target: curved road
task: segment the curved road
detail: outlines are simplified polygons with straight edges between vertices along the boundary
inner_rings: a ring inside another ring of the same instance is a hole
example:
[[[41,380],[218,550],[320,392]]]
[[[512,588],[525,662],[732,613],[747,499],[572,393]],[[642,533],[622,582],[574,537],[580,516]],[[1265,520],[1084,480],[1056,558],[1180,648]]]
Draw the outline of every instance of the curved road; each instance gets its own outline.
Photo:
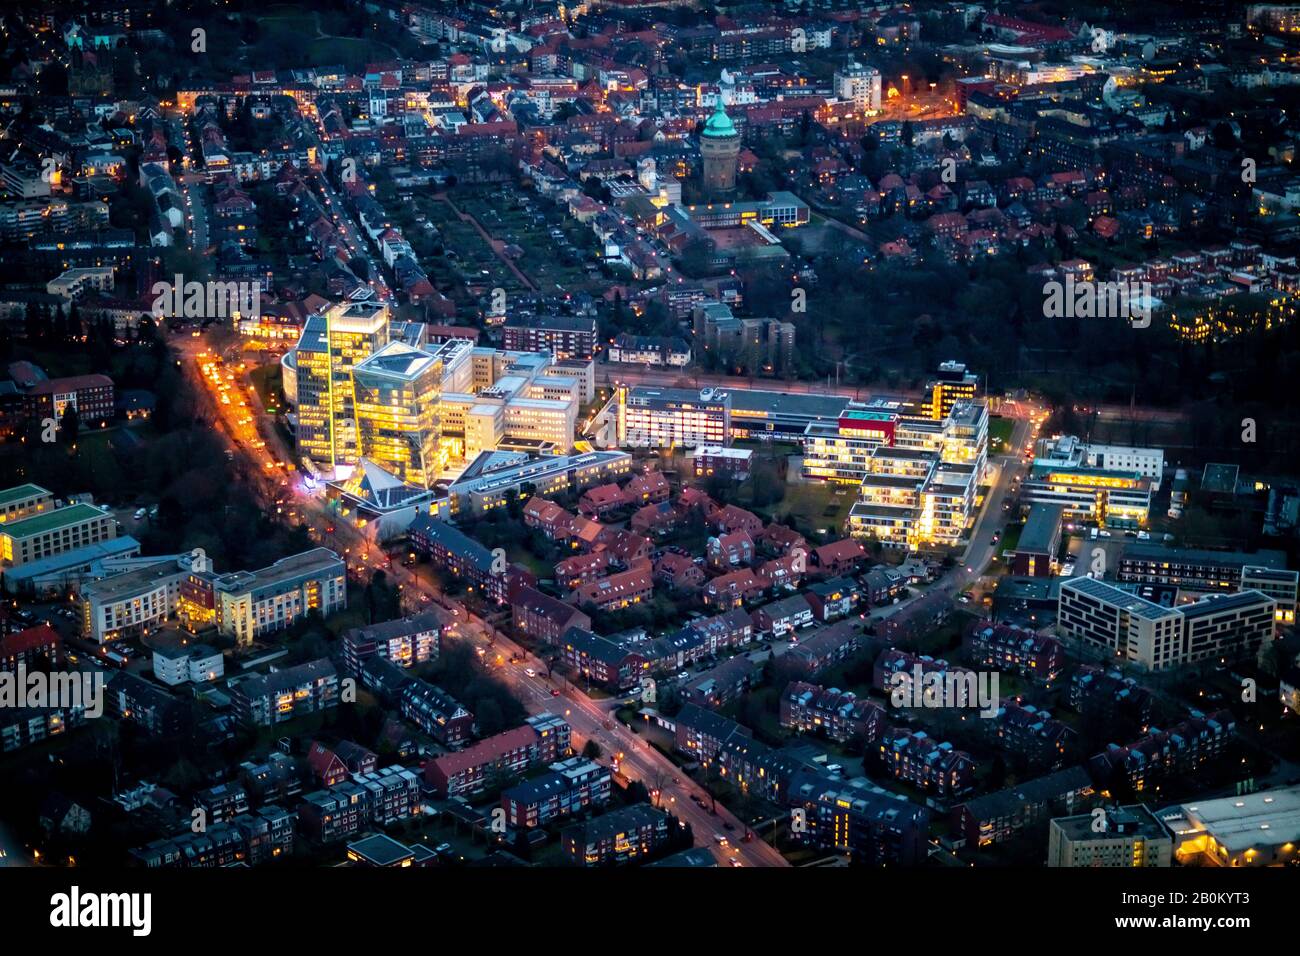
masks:
[[[595,740],[601,747],[604,763],[621,752],[620,770],[628,779],[640,781],[650,790],[660,789],[659,805],[691,825],[696,845],[708,848],[724,866],[735,858],[741,866],[788,866],[786,858],[756,835],[747,844],[741,840],[747,827],[719,802],[715,816],[697,804],[692,795],[710,804],[710,796],[671,761],[610,716],[607,710],[571,683],[547,676],[547,666],[455,600],[444,597],[431,583],[409,569],[392,563],[385,552],[351,525],[327,513],[318,497],[306,494],[292,481],[285,487],[277,487],[278,472],[266,465],[273,462],[278,437],[263,415],[256,415],[256,425],[266,445],[260,449],[245,439],[248,433],[229,420],[237,413],[216,401],[196,359],[206,349],[201,340],[187,335],[175,342],[183,358],[182,366],[212,406],[212,412],[237,459],[242,459],[259,479],[253,485],[268,513],[277,508],[276,496],[287,496],[294,504],[283,509],[298,514],[316,541],[343,553],[352,573],[381,567],[408,595],[418,594],[421,604],[439,603],[457,617],[456,636],[483,650],[519,659],[519,663],[491,669],[505,683],[530,714],[562,711],[573,729],[575,750],[580,751],[587,740]],[[714,843],[714,832],[726,835],[729,845],[725,849]],[[524,669],[531,665],[537,676],[529,678]]]

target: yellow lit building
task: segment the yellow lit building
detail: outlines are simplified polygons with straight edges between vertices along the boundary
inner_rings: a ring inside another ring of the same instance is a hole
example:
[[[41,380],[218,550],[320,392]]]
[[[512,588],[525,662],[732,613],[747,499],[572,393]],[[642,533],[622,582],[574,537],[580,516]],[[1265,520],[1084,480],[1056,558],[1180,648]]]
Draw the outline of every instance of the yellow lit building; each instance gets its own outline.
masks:
[[[389,316],[387,306],[371,302],[349,302],[334,306],[323,314],[308,318],[296,350],[298,415],[297,440],[299,453],[331,469],[341,465],[355,464],[359,457],[352,370],[389,343]]]
[[[1170,833],[1152,811],[1141,804],[1125,807],[1100,808],[1101,814],[1090,813],[1052,819],[1049,834],[1048,867],[1134,868],[1171,866],[1173,841]]]
[[[926,546],[956,546],[967,529],[974,512],[977,479],[974,465],[942,462],[937,453],[881,446],[874,451],[868,463],[868,473],[862,478],[858,500],[849,511],[848,528],[853,537],[874,538],[887,547],[914,549]]]
[[[1168,808],[1160,813],[1163,823],[1173,834],[1175,859],[1183,865],[1209,865],[1233,867],[1283,866],[1295,863],[1300,842],[1300,787],[1293,787],[1200,801]]]
[[[52,509],[54,505],[54,499],[52,493],[41,487],[30,483],[0,491],[0,523],[17,520]]]
[[[953,361],[945,361],[939,367],[938,376],[927,385],[930,394],[929,413],[933,419],[942,420],[949,416],[957,402],[974,402],[978,387],[978,376],[968,371],[964,364]]]
[[[221,633],[234,636],[239,647],[248,647],[259,637],[288,627],[314,610],[325,616],[346,608],[346,570],[344,562],[334,552],[324,548],[317,548],[300,554],[284,558],[261,570],[236,572],[216,577],[214,584],[218,627]]]
[[[15,567],[55,555],[116,537],[116,524],[112,516],[89,504],[77,503],[63,508],[40,510],[25,517],[9,520],[0,525],[0,560],[8,567]]]
[[[428,487],[440,474],[445,463],[439,458],[442,363],[437,355],[397,342],[391,342],[356,366],[353,373],[353,395],[360,457],[368,458],[396,476],[412,484]]]
[[[1054,468],[1037,462],[1022,486],[1022,500],[1028,507],[1037,504],[1051,504],[1063,506],[1065,516],[1095,522],[1101,526],[1142,527],[1147,523],[1152,497],[1152,480],[1135,472],[1112,471],[1084,466]]]

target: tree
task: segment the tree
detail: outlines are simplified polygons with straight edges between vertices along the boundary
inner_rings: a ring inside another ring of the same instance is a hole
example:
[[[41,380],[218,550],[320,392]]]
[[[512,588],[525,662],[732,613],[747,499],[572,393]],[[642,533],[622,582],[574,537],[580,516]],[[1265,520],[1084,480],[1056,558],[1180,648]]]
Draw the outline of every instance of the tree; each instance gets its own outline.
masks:
[[[61,434],[65,443],[71,447],[75,447],[79,433],[79,416],[74,406],[68,405],[65,410],[60,423]]]
[[[588,760],[597,760],[602,754],[602,749],[598,743],[593,739],[588,739],[582,750],[582,756]]]
[[[1225,122],[1220,122],[1212,128],[1211,135],[1212,145],[1218,149],[1230,152],[1236,151],[1237,141],[1232,126]]]
[[[680,264],[683,271],[693,278],[707,276],[711,270],[712,264],[713,244],[711,240],[701,237],[690,241],[683,249]]]

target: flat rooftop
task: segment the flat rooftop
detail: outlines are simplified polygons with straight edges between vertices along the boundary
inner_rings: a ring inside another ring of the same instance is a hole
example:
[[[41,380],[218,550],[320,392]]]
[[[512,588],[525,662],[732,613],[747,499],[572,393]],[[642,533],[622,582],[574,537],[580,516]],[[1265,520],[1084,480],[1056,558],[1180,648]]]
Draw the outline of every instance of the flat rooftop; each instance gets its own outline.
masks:
[[[110,516],[95,506],[79,503],[6,523],[0,527],[0,532],[16,539],[31,537],[74,524],[96,518],[111,520]]]
[[[817,418],[837,420],[852,400],[844,395],[821,395],[747,389],[731,389],[732,412],[735,417],[808,418]]]
[[[1063,582],[1063,586],[1092,598],[1117,606],[1130,613],[1147,619],[1156,620],[1170,616],[1171,610],[1107,583],[1083,575]]]
[[[103,580],[82,585],[81,593],[83,598],[108,603],[146,591],[159,582],[183,572],[175,559],[168,559],[149,566],[125,572]]]
[[[1063,511],[1063,506],[1040,503],[1032,506],[1020,537],[1016,550],[1022,553],[1045,554],[1051,549],[1060,528]]]
[[[481,492],[527,480],[534,480],[573,469],[577,470],[624,460],[630,461],[631,456],[624,452],[613,450],[605,450],[570,456],[564,455],[542,457],[486,471],[475,469],[478,459],[448,488],[451,493]],[[479,459],[493,452],[482,452]]]
[[[1219,614],[1225,611],[1258,606],[1264,597],[1262,592],[1255,590],[1249,590],[1236,593],[1209,595],[1190,605],[1180,605],[1179,610],[1188,618]]]
[[[372,865],[383,867],[392,866],[413,856],[411,848],[384,834],[376,834],[347,844],[348,854],[354,854]]]
[[[1204,831],[1232,853],[1242,852],[1253,847],[1300,842],[1300,785],[1287,788],[1263,791],[1251,794],[1188,803],[1169,808],[1161,812],[1162,819],[1177,836],[1190,836]]]
[[[1243,567],[1247,566],[1279,570],[1286,569],[1286,554],[1279,550],[1263,550],[1252,553],[1176,547],[1149,541],[1136,541],[1125,544],[1121,560],[1131,559],[1186,564],[1202,564],[1226,567]]]
[[[0,508],[13,502],[25,500],[36,497],[52,495],[49,491],[39,486],[28,483],[0,491]]]
[[[414,378],[437,364],[439,360],[429,353],[412,347],[401,342],[391,342],[354,367],[354,374],[374,373],[409,380]]]
[[[299,554],[280,559],[269,567],[253,571],[239,571],[220,576],[216,582],[218,589],[225,591],[248,590],[277,585],[312,572],[321,570],[332,564],[342,565],[342,559],[334,552],[325,548],[316,548]]]
[[[99,560],[127,555],[132,552],[139,552],[140,542],[127,534],[67,551],[13,568],[4,570],[6,581],[15,582],[38,578],[43,575],[68,573],[74,569],[90,565]]]
[[[1053,818],[1052,822],[1073,842],[1083,842],[1097,840],[1111,840],[1121,836],[1141,836],[1146,839],[1168,838],[1170,834],[1159,817],[1144,805],[1114,807],[1107,815],[1112,825],[1110,829],[1098,832],[1094,828],[1094,817],[1090,814]]]

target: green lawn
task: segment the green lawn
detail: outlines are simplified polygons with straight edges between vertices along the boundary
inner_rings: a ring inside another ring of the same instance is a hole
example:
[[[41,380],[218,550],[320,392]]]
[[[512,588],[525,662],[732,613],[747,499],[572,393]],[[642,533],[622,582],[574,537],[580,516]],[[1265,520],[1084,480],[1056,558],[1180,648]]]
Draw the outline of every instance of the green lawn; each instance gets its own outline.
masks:
[[[854,486],[827,482],[811,483],[787,484],[783,499],[768,510],[772,518],[777,520],[791,515],[803,526],[809,527],[816,531],[824,528],[834,535],[841,530],[855,499]]]
[[[527,568],[540,580],[554,578],[554,565],[539,558],[520,543],[515,543],[507,547],[507,557],[510,562],[520,564]]]
[[[309,48],[309,57],[312,62],[329,63],[340,61],[346,64],[360,64],[370,61],[381,61],[392,56],[392,50],[385,44],[361,38],[331,37],[332,38],[313,39]]]
[[[990,452],[997,454],[1011,451],[1010,444],[1013,435],[1015,423],[1013,419],[994,417],[990,419],[989,430],[989,440]]]
[[[1024,528],[1023,523],[1018,523],[1009,526],[1004,530],[1002,538],[997,547],[998,553],[1015,550],[1018,545],[1019,540]]]

